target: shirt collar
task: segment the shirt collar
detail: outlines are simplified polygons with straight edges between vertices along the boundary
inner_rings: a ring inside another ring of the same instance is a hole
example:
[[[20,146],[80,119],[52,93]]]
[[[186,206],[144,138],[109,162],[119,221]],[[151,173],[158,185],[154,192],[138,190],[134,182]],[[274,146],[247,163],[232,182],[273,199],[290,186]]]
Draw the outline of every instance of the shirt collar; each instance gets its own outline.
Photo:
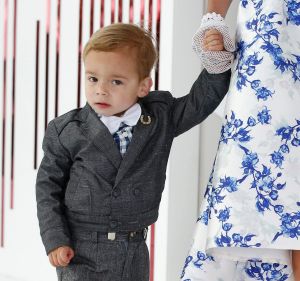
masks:
[[[103,122],[106,127],[107,127],[111,134],[115,133],[119,128],[122,122],[130,126],[135,126],[137,123],[141,115],[141,106],[137,103],[136,103],[128,109],[126,111],[123,115],[119,117],[117,116],[99,116],[101,121]]]

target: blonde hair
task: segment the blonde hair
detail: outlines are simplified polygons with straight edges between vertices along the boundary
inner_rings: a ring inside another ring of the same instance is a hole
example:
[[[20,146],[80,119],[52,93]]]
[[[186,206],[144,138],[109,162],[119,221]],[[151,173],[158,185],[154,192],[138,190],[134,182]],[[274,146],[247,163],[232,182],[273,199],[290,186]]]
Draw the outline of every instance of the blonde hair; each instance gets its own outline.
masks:
[[[149,76],[154,65],[157,59],[157,51],[153,43],[154,39],[150,32],[137,26],[132,24],[116,23],[117,24],[112,24],[96,31],[91,37],[85,46],[83,52],[83,61],[91,50],[108,52],[115,51],[121,49],[127,48],[134,51],[139,76],[140,80],[141,80]]]

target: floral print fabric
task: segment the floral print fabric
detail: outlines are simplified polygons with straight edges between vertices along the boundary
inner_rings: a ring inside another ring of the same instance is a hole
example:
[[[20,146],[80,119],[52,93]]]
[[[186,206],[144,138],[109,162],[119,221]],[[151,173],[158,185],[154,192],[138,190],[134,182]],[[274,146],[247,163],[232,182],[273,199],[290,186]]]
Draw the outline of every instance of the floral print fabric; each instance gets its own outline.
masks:
[[[199,217],[192,247],[186,261],[183,280],[189,280],[188,275],[189,268],[196,267],[200,256],[211,263],[216,256],[238,261],[247,261],[258,258],[271,266],[278,263],[287,264],[289,260],[288,254],[283,252],[292,249],[300,249],[300,76],[300,0],[241,0],[238,14],[237,33],[237,50],[231,83],[227,99],[225,118],[222,126],[218,150]],[[256,280],[288,280],[286,279],[268,279],[255,279]]]

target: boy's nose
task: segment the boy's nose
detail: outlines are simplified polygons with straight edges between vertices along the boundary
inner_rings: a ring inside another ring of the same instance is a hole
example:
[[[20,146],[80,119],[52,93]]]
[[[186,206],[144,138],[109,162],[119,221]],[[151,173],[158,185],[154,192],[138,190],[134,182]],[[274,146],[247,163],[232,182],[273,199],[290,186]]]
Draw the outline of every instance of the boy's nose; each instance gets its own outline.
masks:
[[[109,91],[108,92],[108,88],[107,83],[103,82],[99,82],[98,85],[98,91],[100,94],[101,95],[107,95]]]

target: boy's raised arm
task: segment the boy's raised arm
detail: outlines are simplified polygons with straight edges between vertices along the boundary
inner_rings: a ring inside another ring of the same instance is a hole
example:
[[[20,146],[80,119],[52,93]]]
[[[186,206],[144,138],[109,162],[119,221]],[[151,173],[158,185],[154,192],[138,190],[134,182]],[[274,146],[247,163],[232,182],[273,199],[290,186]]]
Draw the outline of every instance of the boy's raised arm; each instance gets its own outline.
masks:
[[[200,75],[194,83],[188,95],[178,98],[174,98],[172,109],[172,121],[174,128],[174,133],[176,137],[194,126],[200,123],[213,112],[220,103],[226,94],[229,88],[231,73],[231,69],[221,74],[210,74],[205,70],[203,70]]]
[[[210,36],[204,36],[203,40],[193,37],[195,50],[200,56],[200,60],[205,68],[193,85],[189,94],[178,99],[174,98],[171,110],[172,121],[174,130],[174,135],[177,136],[203,121],[206,117],[212,113],[221,102],[228,90],[230,82],[231,72],[230,68],[231,68],[233,57],[233,47],[229,50],[225,50],[226,44],[222,34],[216,29],[212,29],[209,25],[206,27],[206,22],[201,21],[200,32],[202,34],[207,31],[213,31]],[[203,50],[203,44],[206,45],[207,51]],[[220,51],[215,51],[214,49],[218,49]],[[196,34],[199,34],[199,30]]]

